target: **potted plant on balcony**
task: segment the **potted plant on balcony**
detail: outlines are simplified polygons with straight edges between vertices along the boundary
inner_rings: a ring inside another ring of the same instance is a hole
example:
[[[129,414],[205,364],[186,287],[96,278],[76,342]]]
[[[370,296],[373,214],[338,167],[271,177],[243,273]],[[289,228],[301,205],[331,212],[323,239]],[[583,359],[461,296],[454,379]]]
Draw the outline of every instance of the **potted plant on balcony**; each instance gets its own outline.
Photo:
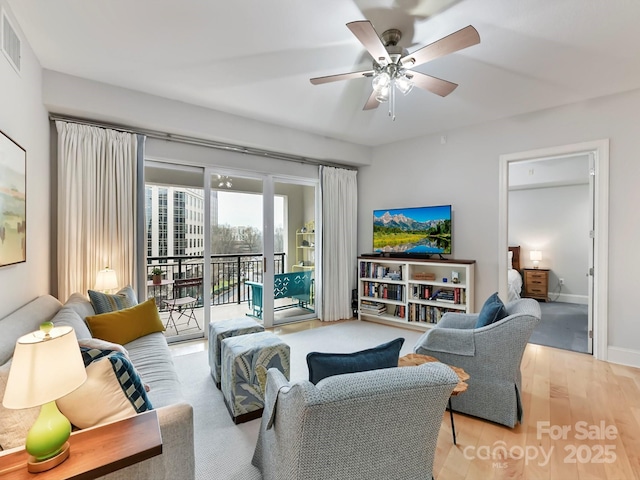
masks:
[[[152,280],[152,284],[157,285],[161,284],[162,280],[162,273],[163,273],[161,269],[157,267],[156,267],[151,270]]]

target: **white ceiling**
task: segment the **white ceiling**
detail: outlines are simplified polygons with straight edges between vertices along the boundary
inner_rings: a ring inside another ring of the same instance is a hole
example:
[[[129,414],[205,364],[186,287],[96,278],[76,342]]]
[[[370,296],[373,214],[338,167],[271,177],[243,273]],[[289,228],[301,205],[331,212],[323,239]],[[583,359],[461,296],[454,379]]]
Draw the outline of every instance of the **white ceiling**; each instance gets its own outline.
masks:
[[[8,0],[11,9],[44,68],[124,87],[359,144],[378,145],[614,93],[640,88],[640,0],[333,0],[311,1],[279,0],[214,1],[196,0],[118,0],[98,1],[76,0]],[[445,99],[419,89],[397,100],[395,123],[388,118],[386,105],[371,111],[361,110],[371,91],[370,80],[364,78],[313,87],[308,78],[371,68],[370,57],[344,24],[361,19],[371,20],[379,34],[391,27],[403,30],[402,44],[411,52],[470,24],[478,30],[482,43],[415,68],[420,71],[461,85]]]

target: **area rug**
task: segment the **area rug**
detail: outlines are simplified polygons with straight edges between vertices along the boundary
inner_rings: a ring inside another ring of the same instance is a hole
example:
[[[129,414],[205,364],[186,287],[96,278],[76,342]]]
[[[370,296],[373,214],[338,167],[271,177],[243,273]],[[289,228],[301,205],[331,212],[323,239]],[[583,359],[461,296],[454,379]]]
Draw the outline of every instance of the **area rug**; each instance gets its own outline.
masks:
[[[531,343],[584,353],[588,353],[588,316],[587,305],[575,304],[560,302],[541,302],[541,320],[533,331],[529,341]]]
[[[222,394],[216,387],[210,375],[206,351],[175,357],[174,361],[181,381],[186,399],[193,405],[196,467],[196,479],[247,480],[261,480],[260,472],[250,464],[257,439],[260,420],[255,420],[239,425],[234,424],[224,404]],[[406,338],[400,355],[411,353],[414,345],[422,333],[368,322],[350,321],[279,336],[291,347],[291,380],[308,379],[306,356],[310,351],[335,352],[347,353],[372,347],[399,337]]]

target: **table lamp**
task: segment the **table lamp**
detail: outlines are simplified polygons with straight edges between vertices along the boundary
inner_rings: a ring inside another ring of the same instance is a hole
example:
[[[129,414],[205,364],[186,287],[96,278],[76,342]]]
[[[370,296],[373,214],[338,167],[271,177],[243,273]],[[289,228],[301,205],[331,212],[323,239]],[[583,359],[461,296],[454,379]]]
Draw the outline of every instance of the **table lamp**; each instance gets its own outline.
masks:
[[[29,472],[36,473],[51,469],[63,462],[70,454],[68,439],[71,432],[70,422],[58,409],[55,401],[78,388],[86,379],[86,372],[74,330],[68,326],[56,327],[50,322],[46,322],[41,325],[40,330],[20,337],[17,341],[2,403],[8,409],[20,409],[42,405],[38,418],[27,434],[25,449],[30,455],[27,466]]]
[[[537,250],[533,250],[531,251],[530,252],[530,258],[533,262],[533,268],[536,269],[539,267],[539,262],[542,258],[542,252]]]
[[[94,289],[95,290],[103,292],[109,292],[118,288],[118,283],[117,279],[116,272],[108,267],[106,267],[102,270],[98,271],[95,284]]]

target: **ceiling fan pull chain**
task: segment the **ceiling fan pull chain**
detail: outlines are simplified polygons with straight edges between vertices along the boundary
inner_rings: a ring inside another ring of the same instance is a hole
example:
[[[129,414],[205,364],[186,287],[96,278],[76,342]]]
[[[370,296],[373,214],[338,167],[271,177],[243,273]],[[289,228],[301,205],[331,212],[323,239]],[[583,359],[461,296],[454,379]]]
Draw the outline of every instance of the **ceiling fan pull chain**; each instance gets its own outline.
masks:
[[[395,84],[395,79],[392,79],[390,85],[391,93],[390,106],[390,110],[389,114],[392,118],[392,121],[395,121],[396,118],[395,113],[395,98],[396,94],[395,89],[396,91]]]

